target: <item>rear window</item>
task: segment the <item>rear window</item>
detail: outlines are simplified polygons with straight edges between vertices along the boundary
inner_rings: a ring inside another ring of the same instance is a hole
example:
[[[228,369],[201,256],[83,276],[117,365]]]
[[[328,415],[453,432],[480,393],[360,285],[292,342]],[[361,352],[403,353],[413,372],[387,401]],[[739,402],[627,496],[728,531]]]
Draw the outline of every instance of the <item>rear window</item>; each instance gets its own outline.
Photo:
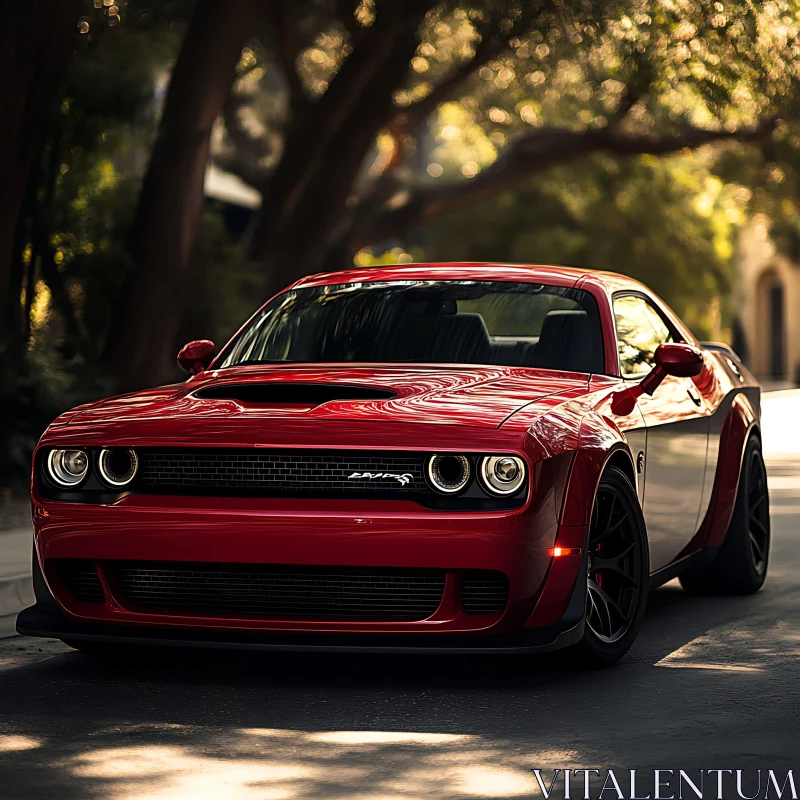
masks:
[[[340,284],[287,291],[273,299],[227,348],[218,368],[257,363],[403,363],[474,364],[533,367],[591,373],[603,371],[602,337],[596,303],[588,292],[543,284],[472,281],[394,281]]]

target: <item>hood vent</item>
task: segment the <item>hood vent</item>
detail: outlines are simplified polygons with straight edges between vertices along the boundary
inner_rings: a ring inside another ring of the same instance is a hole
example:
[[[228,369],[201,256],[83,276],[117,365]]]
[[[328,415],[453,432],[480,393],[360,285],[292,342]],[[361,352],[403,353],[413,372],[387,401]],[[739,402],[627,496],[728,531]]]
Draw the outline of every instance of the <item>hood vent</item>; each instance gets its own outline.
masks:
[[[193,396],[200,399],[232,400],[250,404],[271,405],[300,405],[315,406],[334,401],[362,401],[391,399],[396,396],[394,392],[380,388],[331,384],[311,384],[292,382],[261,383],[217,385],[199,389]]]

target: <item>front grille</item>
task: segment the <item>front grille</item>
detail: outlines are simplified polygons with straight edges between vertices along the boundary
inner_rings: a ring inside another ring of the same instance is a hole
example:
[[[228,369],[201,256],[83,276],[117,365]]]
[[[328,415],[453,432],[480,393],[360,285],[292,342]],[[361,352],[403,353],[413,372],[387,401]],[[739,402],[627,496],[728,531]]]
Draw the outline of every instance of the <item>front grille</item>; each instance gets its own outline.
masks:
[[[267,618],[283,617],[300,618],[326,617],[347,618],[387,618],[401,620],[420,620],[431,616],[440,605],[445,583],[445,571],[399,569],[257,565],[111,562],[104,567],[112,577],[125,601],[133,607],[156,613],[167,613],[247,616]]]
[[[507,576],[501,572],[485,570],[467,573],[462,576],[461,587],[461,594],[462,604],[466,612],[472,614],[486,614],[495,613],[504,609],[508,602],[509,590],[509,584]]]
[[[140,451],[139,489],[146,491],[197,492],[204,491],[255,494],[263,496],[345,494],[373,494],[390,492],[394,495],[418,493],[427,489],[423,476],[423,453],[391,453],[368,451],[314,450],[194,449],[159,450],[145,449]]]
[[[92,561],[75,559],[65,559],[60,562],[60,569],[63,580],[74,597],[80,601],[90,603],[104,603],[104,595],[101,583],[95,565]]]

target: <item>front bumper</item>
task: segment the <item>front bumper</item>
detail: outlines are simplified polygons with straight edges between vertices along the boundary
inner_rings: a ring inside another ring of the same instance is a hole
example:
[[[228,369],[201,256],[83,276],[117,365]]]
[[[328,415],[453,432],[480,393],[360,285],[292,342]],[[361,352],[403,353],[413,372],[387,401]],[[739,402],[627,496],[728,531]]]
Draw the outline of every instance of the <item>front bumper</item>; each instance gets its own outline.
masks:
[[[283,652],[363,653],[455,655],[544,653],[561,649],[578,643],[584,634],[585,581],[576,581],[561,619],[556,624],[502,634],[433,636],[325,633],[233,630],[130,625],[74,619],[63,611],[51,593],[44,579],[34,550],[33,559],[33,579],[37,603],[18,614],[17,630],[21,635],[60,639],[74,643],[100,643],[129,646],[214,649]],[[584,571],[587,557],[585,553],[580,565]]]
[[[394,652],[511,652],[557,649],[582,636],[583,591],[578,580],[581,556],[553,560],[551,553],[555,543],[583,541],[586,529],[558,528],[552,493],[542,493],[539,500],[511,512],[444,513],[427,510],[407,502],[349,502],[329,500],[294,501],[273,499],[130,496],[111,506],[48,502],[34,497],[35,569],[39,571],[37,605],[21,613],[18,624],[20,633],[66,639],[256,649],[380,650]],[[455,577],[461,570],[497,570],[509,578],[509,601],[504,610],[493,614],[468,614],[458,603],[457,580],[448,579],[440,607],[431,617],[414,621],[331,619],[294,619],[147,611],[129,604],[112,583],[104,582],[105,602],[81,603],[64,588],[47,566],[57,559],[86,559],[101,567],[108,562],[199,562],[211,564],[264,564],[437,569]],[[578,588],[577,613],[572,607],[573,586]]]
[[[16,630],[23,635],[60,639],[72,642],[98,642],[145,647],[170,647],[289,652],[329,652],[333,653],[446,654],[461,655],[487,653],[501,654],[542,653],[557,650],[578,643],[583,636],[584,624],[582,619],[567,628],[561,625],[538,629],[527,629],[511,634],[474,637],[456,636],[445,637],[376,635],[372,634],[291,634],[170,628],[166,629],[135,627],[97,623],[85,623],[68,620],[56,605],[38,603],[19,613]]]

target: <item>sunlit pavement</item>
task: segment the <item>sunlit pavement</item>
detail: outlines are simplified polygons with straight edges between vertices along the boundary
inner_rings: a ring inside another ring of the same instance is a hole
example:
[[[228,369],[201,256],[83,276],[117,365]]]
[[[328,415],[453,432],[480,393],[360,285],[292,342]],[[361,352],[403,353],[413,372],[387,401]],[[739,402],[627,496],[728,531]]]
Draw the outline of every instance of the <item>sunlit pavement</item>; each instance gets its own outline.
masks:
[[[800,392],[786,392],[766,399],[764,435],[769,457],[774,536],[770,577],[764,591],[751,598],[691,598],[672,584],[654,593],[638,643],[621,666],[601,672],[581,672],[552,657],[535,661],[505,658],[290,657],[196,653],[115,664],[83,658],[60,644],[19,638],[0,640],[0,798],[125,798],[252,800],[328,798],[508,798],[541,796],[530,769],[555,767],[798,770],[800,663],[800,425]]]

